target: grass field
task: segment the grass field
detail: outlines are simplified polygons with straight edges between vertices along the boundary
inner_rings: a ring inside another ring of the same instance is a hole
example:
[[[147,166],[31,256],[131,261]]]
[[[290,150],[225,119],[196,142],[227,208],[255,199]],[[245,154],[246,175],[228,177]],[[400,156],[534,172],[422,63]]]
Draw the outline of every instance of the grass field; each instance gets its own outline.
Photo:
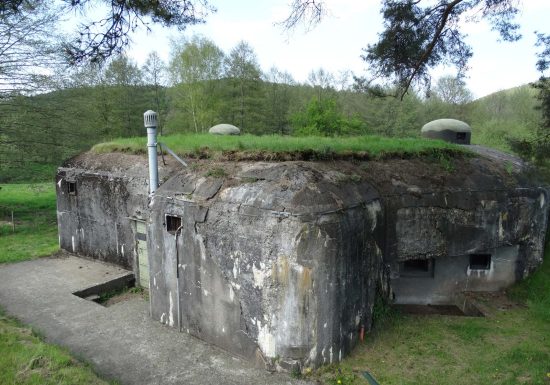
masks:
[[[233,136],[218,136],[207,134],[201,134],[181,135],[159,137],[159,141],[164,143],[181,156],[194,157],[214,157],[218,154],[226,152],[261,153],[273,154],[288,153],[305,153],[308,158],[325,159],[335,156],[356,154],[373,159],[445,152],[450,153],[464,151],[458,146],[440,141],[412,138],[390,138],[375,136],[347,137],[301,137],[279,136],[255,136],[251,135]],[[146,153],[146,138],[142,137],[116,139],[110,142],[95,145],[91,150],[98,153],[113,152],[122,152],[138,154]]]
[[[0,384],[35,385],[106,385],[110,383],[99,378],[89,366],[74,359],[65,349],[43,342],[42,338],[30,329],[4,314],[0,311]]]
[[[57,164],[51,164],[23,163],[16,166],[12,165],[12,167],[0,167],[0,183],[41,183],[49,180],[53,181],[55,176],[56,170],[58,166]]]
[[[0,185],[0,263],[7,262],[13,262],[48,255],[58,250],[58,242],[56,220],[55,184],[51,183],[25,184],[6,184]],[[13,211],[15,230],[14,229],[11,217]]]

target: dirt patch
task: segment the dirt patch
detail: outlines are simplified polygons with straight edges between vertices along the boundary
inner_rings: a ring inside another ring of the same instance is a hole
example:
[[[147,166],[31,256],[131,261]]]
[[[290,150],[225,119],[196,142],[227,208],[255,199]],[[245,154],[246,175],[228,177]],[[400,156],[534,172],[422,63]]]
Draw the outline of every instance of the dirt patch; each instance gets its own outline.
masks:
[[[107,307],[120,303],[134,299],[139,299],[148,300],[146,291],[137,291],[129,290],[131,291],[126,291],[116,295],[100,303],[104,306]]]
[[[483,317],[481,316],[485,315],[474,306],[470,306],[466,309],[462,309],[455,305],[394,305],[393,307],[400,312],[412,315],[432,315],[455,316]]]
[[[37,376],[42,378],[46,378],[50,376],[50,371],[51,363],[49,359],[43,356],[38,356],[31,359],[28,363],[26,367],[18,372],[17,377],[18,382],[26,382],[30,380],[32,376]]]
[[[525,304],[510,299],[505,292],[500,291],[498,292],[469,292],[465,293],[466,298],[470,301],[475,303],[478,308],[487,316],[492,316],[499,312],[512,310],[515,309],[523,309],[527,307]]]
[[[522,308],[526,308],[526,305],[516,302],[509,298],[505,292],[466,292],[461,300],[457,301],[457,305],[424,305],[402,304],[393,305],[393,308],[403,313],[413,315],[433,315],[483,317],[488,316],[490,317],[495,315],[499,312]]]

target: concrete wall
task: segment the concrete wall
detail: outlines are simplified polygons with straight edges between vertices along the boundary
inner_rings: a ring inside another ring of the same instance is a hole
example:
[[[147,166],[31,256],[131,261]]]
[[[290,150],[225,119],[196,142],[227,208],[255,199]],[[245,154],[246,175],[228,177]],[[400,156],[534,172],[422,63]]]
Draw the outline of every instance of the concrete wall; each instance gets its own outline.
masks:
[[[403,277],[403,271],[398,272],[399,276],[393,279],[391,284],[395,298],[395,303],[400,304],[452,304],[461,298],[461,294],[466,291],[497,291],[512,285],[517,279],[516,274],[519,252],[519,246],[509,246],[484,251],[491,256],[490,269],[470,269],[470,255],[454,256],[447,256],[435,258],[432,277]]]
[[[439,171],[438,166],[423,160],[402,160],[358,163],[348,162],[235,162],[218,164],[224,169],[224,178],[205,177],[210,174],[199,166],[181,171],[167,167],[161,175],[162,184],[149,202],[145,165],[136,157],[87,155],[59,169],[57,179],[58,217],[61,248],[136,270],[136,259],[134,217],[147,220],[151,310],[154,319],[205,340],[266,367],[290,370],[299,365],[312,367],[341,360],[356,344],[362,327],[366,332],[371,327],[375,296],[394,297],[398,303],[450,303],[464,290],[497,290],[524,277],[541,264],[547,223],[548,192],[503,170],[501,162],[468,157],[459,164],[460,172]],[[434,269],[431,277],[403,277],[399,268],[405,260],[434,259]],[[491,269],[479,272],[468,269],[470,253],[492,253]],[[178,231],[167,232],[167,215],[182,219]],[[115,162],[125,161],[125,169],[112,169]],[[77,194],[69,194],[68,183],[75,183]]]
[[[316,366],[341,360],[357,342],[361,327],[368,330],[372,322],[372,311],[377,285],[387,286],[383,272],[379,225],[382,221],[383,213],[375,192],[368,185],[336,186],[317,182],[317,191],[311,189],[310,181],[296,172],[297,179],[281,186],[281,174],[289,171],[287,167],[273,166],[269,180],[220,187],[215,180],[186,175],[169,182],[159,189],[153,202],[150,226],[151,286],[152,316],[161,321],[268,367],[290,368],[294,365]],[[351,193],[368,200],[345,207],[333,206],[333,198]],[[166,230],[165,214],[182,217],[182,227],[177,237]],[[179,199],[172,199],[174,186],[194,186],[193,193]],[[266,172],[265,167],[246,171],[248,178],[261,172]]]
[[[499,290],[526,276],[542,262],[548,211],[546,190],[540,189],[521,189],[507,191],[449,192],[442,194],[406,194],[386,199],[387,236],[391,240],[386,243],[386,260],[390,265],[395,298],[398,303],[453,303],[456,295],[466,290]],[[433,278],[401,278],[402,262],[410,259],[435,259]],[[491,271],[478,276],[467,273],[469,254],[486,253],[493,255]]]
[[[135,230],[131,218],[145,217],[147,210],[147,195],[143,195],[142,180],[135,180],[107,173],[95,172],[71,168],[60,168],[56,176],[57,202],[57,213],[60,247],[71,252],[103,261],[116,264],[131,270],[135,269]],[[76,188],[75,194],[69,194],[69,183],[73,183]]]

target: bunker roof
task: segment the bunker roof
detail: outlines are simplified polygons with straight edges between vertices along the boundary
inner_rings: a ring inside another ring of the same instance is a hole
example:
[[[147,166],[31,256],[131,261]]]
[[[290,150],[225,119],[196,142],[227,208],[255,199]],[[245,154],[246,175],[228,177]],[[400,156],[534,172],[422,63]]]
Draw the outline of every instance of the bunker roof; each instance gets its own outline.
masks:
[[[429,131],[436,132],[446,131],[463,132],[471,132],[471,127],[466,123],[462,121],[454,119],[438,119],[430,122],[426,124],[422,127],[421,132],[425,132]]]
[[[528,171],[528,166],[516,157],[478,146],[467,146],[479,155],[457,155],[442,163],[439,159],[427,156],[404,159],[373,160],[291,161],[239,161],[224,159],[186,159],[190,166],[184,167],[169,156],[165,157],[166,163],[159,160],[160,186],[158,192],[160,196],[172,197],[192,195],[195,199],[206,202],[226,187],[249,183],[251,190],[266,188],[259,202],[251,196],[254,206],[275,210],[285,207],[299,213],[323,211],[352,206],[379,196],[389,196],[407,194],[453,193],[458,194],[470,191],[492,191],[541,186]],[[89,151],[66,162],[63,168],[91,174],[106,174],[110,176],[139,180],[146,186],[148,173],[146,156],[117,153],[99,154]],[[314,202],[320,199],[319,192],[326,198],[326,202]]]
[[[210,128],[209,131],[210,134],[223,135],[239,135],[241,130],[237,127],[233,125],[229,124],[219,124]]]

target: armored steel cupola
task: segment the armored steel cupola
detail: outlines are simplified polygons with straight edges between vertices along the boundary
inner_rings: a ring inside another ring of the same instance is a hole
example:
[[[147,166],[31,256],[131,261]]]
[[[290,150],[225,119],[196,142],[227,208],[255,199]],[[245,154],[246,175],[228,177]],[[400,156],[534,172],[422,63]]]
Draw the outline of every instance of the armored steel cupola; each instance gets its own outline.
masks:
[[[421,130],[421,135],[424,137],[434,139],[438,139],[453,143],[470,145],[471,136],[471,127],[466,123],[462,121],[454,119],[439,119],[430,122],[424,125]]]

